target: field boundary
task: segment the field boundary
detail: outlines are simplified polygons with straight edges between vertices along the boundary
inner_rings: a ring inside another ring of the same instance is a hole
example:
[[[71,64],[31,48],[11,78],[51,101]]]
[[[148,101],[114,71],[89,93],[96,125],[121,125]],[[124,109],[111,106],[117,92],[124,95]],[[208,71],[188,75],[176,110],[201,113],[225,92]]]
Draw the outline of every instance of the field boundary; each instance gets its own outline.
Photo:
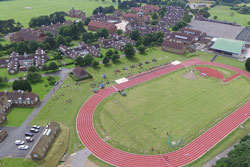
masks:
[[[77,121],[76,126],[79,137],[83,144],[96,156],[100,159],[114,166],[126,166],[135,167],[141,166],[145,167],[150,166],[182,166],[190,163],[202,156],[211,149],[250,117],[250,101],[226,117],[187,145],[180,149],[172,152],[161,155],[140,155],[126,152],[115,148],[105,142],[97,133],[94,128],[93,121],[93,115],[96,108],[100,102],[108,96],[116,92],[114,88],[110,87],[100,91],[99,93],[92,96],[85,102],[78,113],[76,121]],[[197,59],[190,59],[180,64],[167,68],[160,69],[128,81],[124,83],[116,85],[115,86],[118,90],[122,90],[147,81],[183,68],[195,65],[208,65],[220,67],[232,70],[250,79],[250,73],[231,66],[219,63],[201,61]]]

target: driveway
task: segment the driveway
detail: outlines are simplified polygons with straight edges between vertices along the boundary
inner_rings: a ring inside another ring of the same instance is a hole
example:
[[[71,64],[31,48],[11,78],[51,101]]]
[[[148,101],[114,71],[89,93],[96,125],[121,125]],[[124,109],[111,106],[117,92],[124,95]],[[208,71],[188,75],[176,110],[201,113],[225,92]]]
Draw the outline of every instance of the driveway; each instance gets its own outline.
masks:
[[[22,139],[22,141],[24,137],[24,133],[30,129],[30,122],[35,118],[42,108],[47,102],[51,97],[56,90],[61,86],[63,82],[67,77],[69,73],[73,69],[63,69],[62,71],[54,73],[55,74],[45,74],[48,75],[59,76],[60,78],[59,84],[54,86],[50,91],[44,98],[36,107],[33,111],[26,119],[22,124],[21,126],[17,127],[4,127],[4,129],[6,129],[8,133],[8,135],[6,139],[1,143],[0,144],[0,159],[4,157],[26,157],[29,151],[18,150],[14,143],[16,139]],[[35,137],[38,136],[37,134],[33,136]]]

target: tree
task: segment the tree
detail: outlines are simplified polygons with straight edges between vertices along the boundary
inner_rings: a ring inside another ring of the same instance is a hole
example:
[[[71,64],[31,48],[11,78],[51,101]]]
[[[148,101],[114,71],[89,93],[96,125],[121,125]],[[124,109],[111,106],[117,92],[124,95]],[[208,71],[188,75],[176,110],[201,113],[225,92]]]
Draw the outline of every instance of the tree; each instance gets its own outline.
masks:
[[[131,58],[135,55],[135,51],[134,47],[130,44],[129,43],[124,46],[124,51],[126,58]]]
[[[92,67],[96,68],[99,64],[99,62],[95,60],[92,62]]]
[[[0,84],[3,84],[8,82],[8,78],[6,77],[0,77]]]
[[[142,45],[141,44],[138,48],[138,49],[140,53],[141,54],[145,53],[146,48]]]
[[[109,59],[106,55],[103,60],[103,64],[106,65],[108,64],[110,60]]]
[[[68,46],[72,41],[72,38],[70,36],[66,36],[65,39],[65,40]]]
[[[50,37],[46,38],[44,42],[46,46],[46,48],[50,50],[50,49],[54,49],[56,46],[56,42],[54,38],[55,37]]]
[[[88,26],[89,22],[90,22],[90,18],[88,17],[87,16],[84,22],[84,25],[87,26]]]
[[[32,88],[30,84],[27,80],[23,80],[21,79],[19,80],[15,80],[12,85],[12,89],[15,90],[20,90],[27,91],[31,92],[32,90]]]
[[[158,19],[158,17],[157,13],[153,13],[152,18],[154,20]]]
[[[48,68],[49,66],[49,70],[57,70],[58,68],[57,64],[54,62],[50,62]]]
[[[77,66],[84,66],[84,61],[83,57],[80,56],[76,58],[74,64]]]
[[[56,81],[55,77],[51,76],[50,75],[47,79],[49,83],[49,84],[54,85]]]
[[[90,32],[86,32],[82,34],[82,41],[83,39],[84,43],[88,43],[86,44],[91,43],[93,42],[98,40],[97,39],[94,33]]]
[[[97,35],[98,37],[102,37],[107,38],[109,35],[109,33],[107,29],[105,28],[103,28],[97,31]]]
[[[245,66],[248,71],[250,71],[250,58],[248,58],[245,63]]]
[[[250,21],[249,22],[248,20],[247,25],[250,26]]]
[[[28,51],[28,50],[27,46],[25,42],[22,41],[17,44],[16,52],[21,53],[19,54],[23,54]]]
[[[43,72],[44,71],[48,71],[49,69],[48,65],[44,64],[42,67]]]
[[[85,55],[83,59],[84,61],[84,65],[91,65],[94,59],[90,54],[86,54],[88,55]]]
[[[123,34],[123,30],[119,29],[115,32],[120,35]]]
[[[216,16],[214,16],[215,21],[218,17]]]
[[[130,36],[130,38],[136,41],[140,38],[140,35],[138,30],[135,30],[131,32],[129,36]]]
[[[66,45],[66,42],[63,36],[59,35],[57,35],[56,40],[56,45],[57,47],[62,44],[62,45]]]
[[[106,56],[110,58],[111,58],[112,54],[113,56],[113,51],[112,50],[108,50],[106,53]]]
[[[30,82],[35,82],[39,81],[42,77],[38,72],[28,72],[27,76],[27,80]]]
[[[38,72],[39,71],[37,67],[33,66],[31,66],[28,68],[28,72]]]
[[[36,41],[32,40],[31,39],[28,43],[28,49],[30,53],[36,53],[34,52],[38,49],[39,45]]]
[[[118,56],[120,55],[114,54],[112,57],[112,62],[115,63],[118,61],[120,57]]]

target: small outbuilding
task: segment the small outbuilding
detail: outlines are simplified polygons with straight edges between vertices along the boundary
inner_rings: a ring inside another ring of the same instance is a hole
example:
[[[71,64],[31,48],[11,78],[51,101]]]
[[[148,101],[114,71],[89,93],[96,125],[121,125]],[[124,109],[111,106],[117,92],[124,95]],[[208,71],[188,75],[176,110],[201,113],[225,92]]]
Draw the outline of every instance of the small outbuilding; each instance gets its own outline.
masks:
[[[44,158],[46,154],[53,142],[57,136],[59,132],[60,128],[59,124],[56,122],[50,122],[46,127],[46,128],[43,132],[42,136],[34,148],[31,153],[31,159],[34,160],[40,160]]]
[[[88,79],[86,78],[91,78],[92,76],[86,71],[81,67],[77,67],[75,68],[74,68],[72,72],[75,77],[79,80]]]

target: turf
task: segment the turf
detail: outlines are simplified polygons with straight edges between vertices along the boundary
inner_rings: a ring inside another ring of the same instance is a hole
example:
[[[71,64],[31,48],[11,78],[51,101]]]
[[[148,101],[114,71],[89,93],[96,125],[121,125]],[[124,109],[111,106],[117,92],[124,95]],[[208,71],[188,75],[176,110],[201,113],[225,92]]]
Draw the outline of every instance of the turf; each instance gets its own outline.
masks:
[[[15,78],[24,77],[24,75],[27,73],[25,72],[20,72],[16,74],[10,75],[8,73],[7,68],[0,68],[0,76],[3,77],[7,77],[9,79]]]
[[[24,120],[28,117],[33,110],[33,108],[19,107],[14,107],[14,108],[9,111],[8,110],[7,116],[7,120],[4,124],[4,126],[8,126],[15,127],[20,126]],[[49,85],[47,79],[47,77],[44,77],[40,82],[32,84],[32,92],[33,92],[39,95],[40,99],[42,100],[47,93],[52,89],[54,85]],[[57,81],[60,78],[56,76],[55,77]],[[9,91],[12,91],[12,89],[11,87]],[[8,84],[6,85],[10,86],[10,84]],[[48,86],[45,86],[46,85]]]
[[[37,17],[43,15],[48,15],[54,12],[59,11],[63,11],[68,12],[73,6],[76,10],[77,9],[83,10],[86,14],[88,16],[92,15],[93,10],[99,6],[103,6],[103,7],[112,5],[116,7],[117,5],[116,3],[112,3],[111,0],[107,0],[104,2],[97,0],[72,0],[74,1],[66,0],[41,0],[43,1],[37,0],[7,0],[5,1],[1,1],[0,4],[0,12],[1,10],[0,20],[7,19],[14,19],[22,23],[24,27],[28,27],[28,23],[32,17]],[[32,7],[33,9],[31,10],[24,8],[27,7]]]
[[[174,151],[167,144],[167,133],[171,135],[172,139],[177,142],[179,137],[183,138],[181,145],[182,147],[197,137],[210,127],[233,111],[249,97],[250,85],[249,81],[242,77],[229,84],[222,84],[217,79],[204,78],[197,74],[198,80],[193,80],[183,79],[182,75],[186,69],[147,82],[127,90],[127,96],[125,97],[115,94],[104,100],[98,107],[94,116],[94,121],[95,127],[100,136],[104,138],[108,136],[110,139],[106,142],[122,150],[139,154],[156,154]]]
[[[217,19],[217,20],[221,20],[223,21],[225,20],[231,22],[236,22],[242,26],[247,26],[248,21],[250,21],[250,19],[249,15],[246,15],[235,12],[237,11],[231,10],[229,6],[224,6],[220,5],[210,9],[209,12],[211,14],[211,18],[213,18],[215,16],[219,17]]]
[[[30,167],[36,167],[37,165],[38,164],[30,159],[22,158],[2,158],[4,159],[0,159],[0,167],[18,167],[22,166],[21,167],[25,166]]]

